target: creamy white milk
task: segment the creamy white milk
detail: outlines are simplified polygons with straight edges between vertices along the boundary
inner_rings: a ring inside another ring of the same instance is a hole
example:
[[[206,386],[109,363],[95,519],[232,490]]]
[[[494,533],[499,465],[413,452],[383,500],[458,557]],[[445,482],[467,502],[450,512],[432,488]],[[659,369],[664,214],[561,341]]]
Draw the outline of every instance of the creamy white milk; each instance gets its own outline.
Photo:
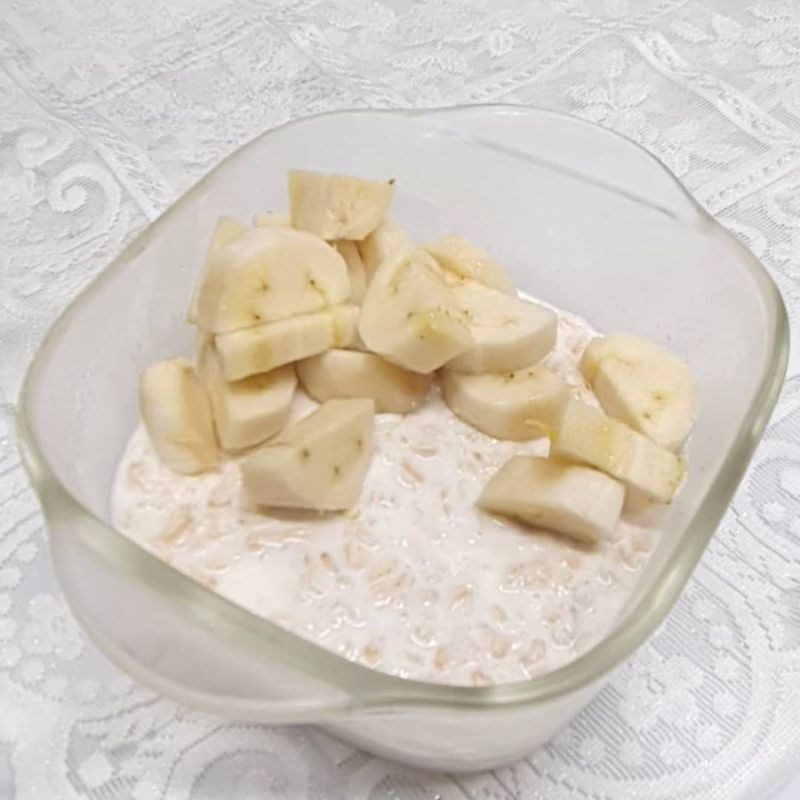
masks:
[[[487,515],[474,505],[489,477],[514,453],[546,454],[548,442],[516,443],[496,441],[456,419],[434,391],[423,408],[407,416],[377,415],[374,455],[357,509],[345,514],[325,516],[307,512],[255,511],[245,506],[237,461],[229,459],[217,473],[191,477],[175,474],[160,463],[142,427],[135,432],[120,463],[112,500],[113,521],[120,530],[178,569],[247,608],[347,658],[399,676],[444,683],[479,685],[521,680],[549,671],[579,656],[605,635],[631,592],[640,569],[656,543],[657,531],[624,518],[610,538],[593,551],[560,537]],[[557,347],[544,362],[576,387],[586,401],[596,402],[577,371],[577,359],[592,332],[584,321],[561,313]]]

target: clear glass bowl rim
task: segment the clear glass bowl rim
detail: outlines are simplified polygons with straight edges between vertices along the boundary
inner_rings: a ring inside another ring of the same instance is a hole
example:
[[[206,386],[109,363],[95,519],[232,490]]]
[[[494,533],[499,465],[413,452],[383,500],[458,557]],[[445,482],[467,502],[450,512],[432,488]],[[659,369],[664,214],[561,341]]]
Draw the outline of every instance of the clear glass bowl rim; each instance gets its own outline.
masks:
[[[236,627],[251,647],[254,641],[263,643],[265,658],[277,647],[303,671],[350,691],[350,702],[329,711],[370,709],[373,713],[405,706],[427,706],[495,710],[550,702],[595,682],[628,657],[652,634],[676,601],[725,512],[767,424],[783,384],[789,353],[789,324],[783,300],[772,278],[756,257],[698,204],[677,177],[657,158],[631,139],[592,123],[559,112],[523,105],[491,103],[422,109],[355,109],[326,112],[295,119],[261,133],[229,155],[183,194],[137,236],[68,304],[51,326],[26,370],[16,409],[18,443],[28,475],[39,496],[46,518],[76,520],[79,537],[92,552],[126,576],[147,580],[171,601],[200,612],[204,620],[216,618]],[[657,164],[666,178],[676,184],[699,217],[707,224],[721,228],[732,247],[738,248],[771,317],[772,352],[763,366],[757,394],[729,448],[722,465],[674,551],[626,621],[585,654],[558,669],[532,680],[486,687],[451,686],[400,678],[359,665],[296,635],[228,601],[153,556],[91,512],[63,486],[49,466],[26,409],[34,397],[46,357],[73,315],[80,312],[81,301],[126,263],[130,254],[146,246],[167,223],[175,207],[203,190],[211,175],[224,167],[226,161],[279,128],[290,127],[316,117],[343,115],[405,115],[419,120],[432,113],[438,119],[478,110],[490,113],[548,115],[584,125],[601,134],[622,139]],[[113,642],[96,642],[121,668],[131,670]],[[150,680],[156,690],[165,688]],[[136,676],[147,684],[147,675]]]

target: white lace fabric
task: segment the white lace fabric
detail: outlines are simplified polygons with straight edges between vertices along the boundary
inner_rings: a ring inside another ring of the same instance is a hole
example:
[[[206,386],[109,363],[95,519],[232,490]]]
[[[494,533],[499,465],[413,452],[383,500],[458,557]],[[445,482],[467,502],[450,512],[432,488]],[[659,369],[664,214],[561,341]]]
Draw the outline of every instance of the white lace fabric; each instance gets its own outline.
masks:
[[[793,324],[800,312],[800,6],[787,0],[540,0],[378,0],[193,0],[108,2],[97,0],[7,0],[0,18],[0,396],[7,410],[37,343],[58,311],[124,244],[224,155],[270,126],[313,112],[357,106],[436,106],[485,101],[521,102],[565,110],[625,133],[656,153],[686,182],[696,197],[764,261],[783,293]],[[781,401],[744,482],[693,578],[663,626],[587,709],[552,743],[511,767],[472,776],[425,775],[358,752],[311,729],[229,724],[177,706],[132,684],[88,643],[61,601],[48,561],[42,516],[15,452],[10,415],[0,413],[0,796],[29,800],[199,798],[495,798],[614,800],[746,800],[762,798],[800,769],[800,360],[794,357]]]

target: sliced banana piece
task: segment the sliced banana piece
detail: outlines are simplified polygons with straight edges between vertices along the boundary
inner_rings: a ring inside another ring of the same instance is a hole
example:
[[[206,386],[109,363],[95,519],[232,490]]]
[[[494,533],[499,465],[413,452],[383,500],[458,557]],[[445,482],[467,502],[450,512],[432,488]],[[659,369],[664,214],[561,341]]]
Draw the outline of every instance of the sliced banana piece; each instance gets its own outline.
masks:
[[[225,378],[229,381],[236,381],[249,376],[271,371],[282,365],[320,353],[332,347],[346,347],[355,338],[358,313],[358,307],[346,305],[311,314],[305,314],[216,336],[215,345],[220,357]]]
[[[432,382],[432,376],[412,372],[390,363],[375,354],[341,349],[331,349],[324,353],[298,362],[296,366],[299,379],[307,393],[316,400],[321,402],[334,398],[368,397],[374,400],[376,411],[403,414],[412,411],[424,401]]]
[[[586,347],[580,365],[583,375],[590,384],[602,407],[609,415],[624,422],[662,446],[672,450],[679,449],[691,431],[694,413],[694,385],[688,366],[678,357],[646,339],[623,333],[614,333],[594,340]]]
[[[483,250],[469,241],[454,235],[448,235],[435,242],[425,245],[425,249],[434,256],[442,269],[454,273],[458,276],[476,281],[487,286],[509,293],[515,294],[514,288],[510,280],[501,267]]]
[[[289,214],[274,212],[265,212],[263,213],[255,214],[253,218],[253,225],[256,227],[274,227],[291,228],[291,218]]]
[[[332,511],[348,509],[357,502],[371,457],[374,420],[374,405],[371,399],[333,399],[323,404],[313,413],[288,427],[275,439],[246,457],[241,464],[244,487],[251,498],[259,505]]]
[[[211,408],[207,394],[195,375],[192,365],[186,359],[176,358],[155,363],[144,370],[140,377],[139,394],[140,412],[151,441],[162,462],[171,469],[182,474],[195,474],[215,468],[219,464]]]
[[[655,444],[649,439],[623,423],[611,418],[599,410],[577,400],[571,400],[564,410],[555,429],[551,445],[551,457],[588,464],[623,482],[646,498],[666,503],[671,501],[685,475],[685,463],[672,452]]]
[[[229,383],[224,376],[221,363],[215,347],[211,344],[204,347],[199,354],[198,373],[209,394],[217,433],[221,446],[227,451],[236,451],[251,447],[265,441],[283,429],[288,421],[297,381],[294,368],[289,364],[266,373],[255,375]]]
[[[429,264],[431,257],[419,248],[408,246],[395,251],[378,269],[366,292],[359,322],[360,337],[369,349],[402,367],[421,373],[432,372],[470,347],[471,336],[451,290]]]
[[[228,244],[211,254],[198,291],[196,323],[203,330],[214,333],[224,333],[323,309],[344,302],[351,292],[345,261],[334,248],[312,234],[282,227],[256,227],[245,232]]]
[[[358,323],[360,316],[360,307],[350,304],[333,307],[330,311],[333,318],[333,341],[331,347],[336,348],[345,348],[353,346],[356,342],[358,338]]]
[[[206,265],[211,255],[219,250],[240,236],[247,228],[231,217],[224,216],[218,219],[206,256]],[[191,324],[196,324],[199,292],[206,266],[204,267],[200,279],[195,285],[187,315],[187,321]]]
[[[289,172],[288,181],[290,214],[293,227],[313,233],[327,240],[341,239],[360,240],[366,237],[383,221],[392,199],[394,191],[394,181],[372,181],[349,176],[295,170]]]
[[[684,364],[674,364],[670,367],[652,365],[637,367],[615,360],[607,360],[601,365],[591,385],[594,392],[604,410],[611,416],[624,422],[647,436],[656,443],[673,451],[680,450],[691,430],[694,416],[694,387],[690,376]]]
[[[217,251],[237,238],[247,230],[246,226],[235,219],[227,216],[219,217],[207,252],[212,253]]]
[[[557,325],[557,315],[552,311],[538,304],[520,299],[472,280],[464,279],[450,288],[468,323],[473,342],[469,349],[449,362],[448,369],[470,373],[493,372],[510,372],[536,363],[551,351],[556,341]]]
[[[520,441],[550,435],[566,405],[572,397],[572,390],[562,378],[541,365],[537,365],[513,372],[501,374],[493,373],[475,374],[461,373],[445,369],[440,373],[444,399],[455,415],[477,429],[498,439]]]
[[[612,532],[620,519],[625,495],[625,486],[600,471],[588,467],[558,463],[546,458],[522,455],[513,457],[492,477],[479,498],[478,505],[485,510],[514,517],[532,526],[560,532],[588,544],[595,544]]]
[[[358,242],[358,248],[365,268],[367,283],[369,283],[378,267],[398,249],[411,244],[411,241],[403,228],[395,223],[387,220],[382,223],[364,239]]]
[[[334,242],[334,246],[343,258],[347,266],[349,280],[351,289],[349,298],[349,302],[359,304],[362,302],[366,289],[367,282],[365,268],[358,249],[355,242],[348,240],[341,240]]]

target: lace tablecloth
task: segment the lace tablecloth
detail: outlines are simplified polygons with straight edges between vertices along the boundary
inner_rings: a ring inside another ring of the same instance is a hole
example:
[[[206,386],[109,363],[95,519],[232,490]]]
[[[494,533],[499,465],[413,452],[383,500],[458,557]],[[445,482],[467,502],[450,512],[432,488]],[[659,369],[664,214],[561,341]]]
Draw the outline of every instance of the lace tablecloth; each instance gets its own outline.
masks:
[[[433,106],[496,100],[560,108],[623,132],[655,152],[770,269],[796,322],[800,308],[800,9],[786,0],[539,0],[428,0],[282,0],[265,4],[253,0],[6,0],[0,19],[0,222],[3,264],[0,291],[0,401],[13,400],[25,365],[52,317],[126,242],[226,153],[268,127],[307,113],[354,106]],[[762,798],[797,771],[800,760],[800,375],[796,356],[777,413],[738,495],[688,588],[662,628],[590,707],[552,743],[514,766],[471,777],[428,776],[364,755],[311,729],[228,724],[176,706],[131,684],[88,643],[64,608],[49,568],[42,519],[15,452],[8,414],[0,416],[0,797],[27,800],[198,798],[562,798],[672,800]]]

